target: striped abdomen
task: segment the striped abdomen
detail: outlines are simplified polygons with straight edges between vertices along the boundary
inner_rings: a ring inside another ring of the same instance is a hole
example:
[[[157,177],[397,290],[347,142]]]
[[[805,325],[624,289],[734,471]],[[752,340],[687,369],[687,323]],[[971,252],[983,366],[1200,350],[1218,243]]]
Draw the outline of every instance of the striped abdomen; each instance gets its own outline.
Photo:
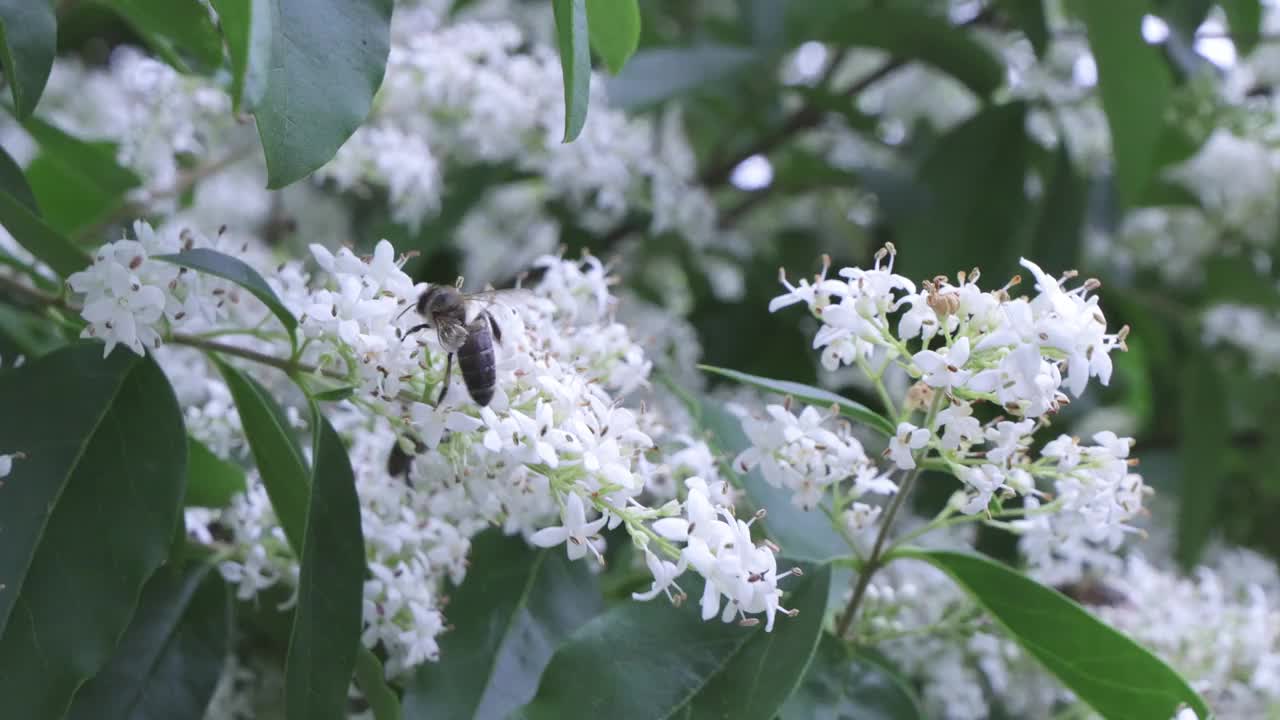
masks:
[[[491,331],[483,316],[472,324],[466,340],[457,353],[457,360],[470,396],[479,406],[486,406],[492,399],[496,382],[495,356]]]

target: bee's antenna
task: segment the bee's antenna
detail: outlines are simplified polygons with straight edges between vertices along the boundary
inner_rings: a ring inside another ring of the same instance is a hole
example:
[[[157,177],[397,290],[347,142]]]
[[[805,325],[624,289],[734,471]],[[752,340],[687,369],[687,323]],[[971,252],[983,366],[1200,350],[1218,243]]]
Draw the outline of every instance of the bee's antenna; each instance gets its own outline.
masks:
[[[409,303],[401,312],[396,315],[395,321],[397,321],[407,312],[411,309],[415,307],[414,303]]]

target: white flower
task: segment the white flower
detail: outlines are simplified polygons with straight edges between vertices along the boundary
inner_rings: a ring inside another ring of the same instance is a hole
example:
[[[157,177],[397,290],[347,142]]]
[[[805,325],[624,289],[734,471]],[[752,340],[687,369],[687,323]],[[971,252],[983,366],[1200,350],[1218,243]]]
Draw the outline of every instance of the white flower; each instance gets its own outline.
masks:
[[[13,462],[16,459],[21,459],[25,456],[21,453],[12,453],[8,454],[0,454],[0,478],[4,478],[12,472]]]
[[[946,389],[963,385],[971,373],[962,369],[969,360],[970,352],[969,337],[961,337],[951,346],[942,348],[940,351],[924,350],[913,356],[913,361],[923,373],[923,380],[932,387]]]
[[[592,544],[598,533],[607,521],[607,517],[600,517],[588,523],[585,518],[585,509],[581,498],[575,493],[569,493],[561,512],[562,525],[540,529],[530,537],[530,542],[541,547],[553,547],[562,543],[566,543],[569,560],[581,559],[590,549],[601,560],[599,553]]]
[[[649,591],[632,593],[633,599],[643,601],[651,600],[660,592],[665,593],[669,600],[676,604],[684,596],[684,592],[675,581],[687,568],[687,563],[682,557],[678,565],[660,558],[650,550],[646,549],[645,554],[646,565],[655,579]],[[676,595],[672,594],[671,587],[676,588]]]
[[[891,438],[887,453],[899,469],[909,470],[916,467],[913,451],[925,447],[931,436],[929,430],[925,428],[920,428],[905,422],[898,425],[895,436]]]

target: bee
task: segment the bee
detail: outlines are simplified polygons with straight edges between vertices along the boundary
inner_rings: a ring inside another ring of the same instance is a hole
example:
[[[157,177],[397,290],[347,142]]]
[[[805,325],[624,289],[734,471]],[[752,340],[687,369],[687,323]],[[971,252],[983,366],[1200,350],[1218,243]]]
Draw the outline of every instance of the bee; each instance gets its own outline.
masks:
[[[470,294],[461,292],[457,285],[431,285],[420,296],[414,307],[425,321],[404,332],[404,337],[425,329],[435,329],[441,345],[447,353],[446,370],[437,404],[445,399],[451,384],[455,356],[469,395],[479,406],[487,406],[493,397],[496,384],[496,360],[494,344],[502,341],[501,328],[486,305],[480,306],[481,301],[526,291],[520,289],[494,290]]]

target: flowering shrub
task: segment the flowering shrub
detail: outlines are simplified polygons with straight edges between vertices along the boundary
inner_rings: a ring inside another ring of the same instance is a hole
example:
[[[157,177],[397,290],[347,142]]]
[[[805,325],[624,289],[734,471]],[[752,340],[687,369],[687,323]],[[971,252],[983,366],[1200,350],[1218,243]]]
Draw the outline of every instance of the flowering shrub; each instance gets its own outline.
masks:
[[[273,4],[181,1],[157,13],[127,3],[0,5],[8,104],[0,125],[0,695],[15,717],[376,718],[940,717],[1254,718],[1280,712],[1280,578],[1274,564],[1273,413],[1280,327],[1274,271],[1277,184],[1270,6],[948,3],[835,7],[761,3],[282,0]]]

